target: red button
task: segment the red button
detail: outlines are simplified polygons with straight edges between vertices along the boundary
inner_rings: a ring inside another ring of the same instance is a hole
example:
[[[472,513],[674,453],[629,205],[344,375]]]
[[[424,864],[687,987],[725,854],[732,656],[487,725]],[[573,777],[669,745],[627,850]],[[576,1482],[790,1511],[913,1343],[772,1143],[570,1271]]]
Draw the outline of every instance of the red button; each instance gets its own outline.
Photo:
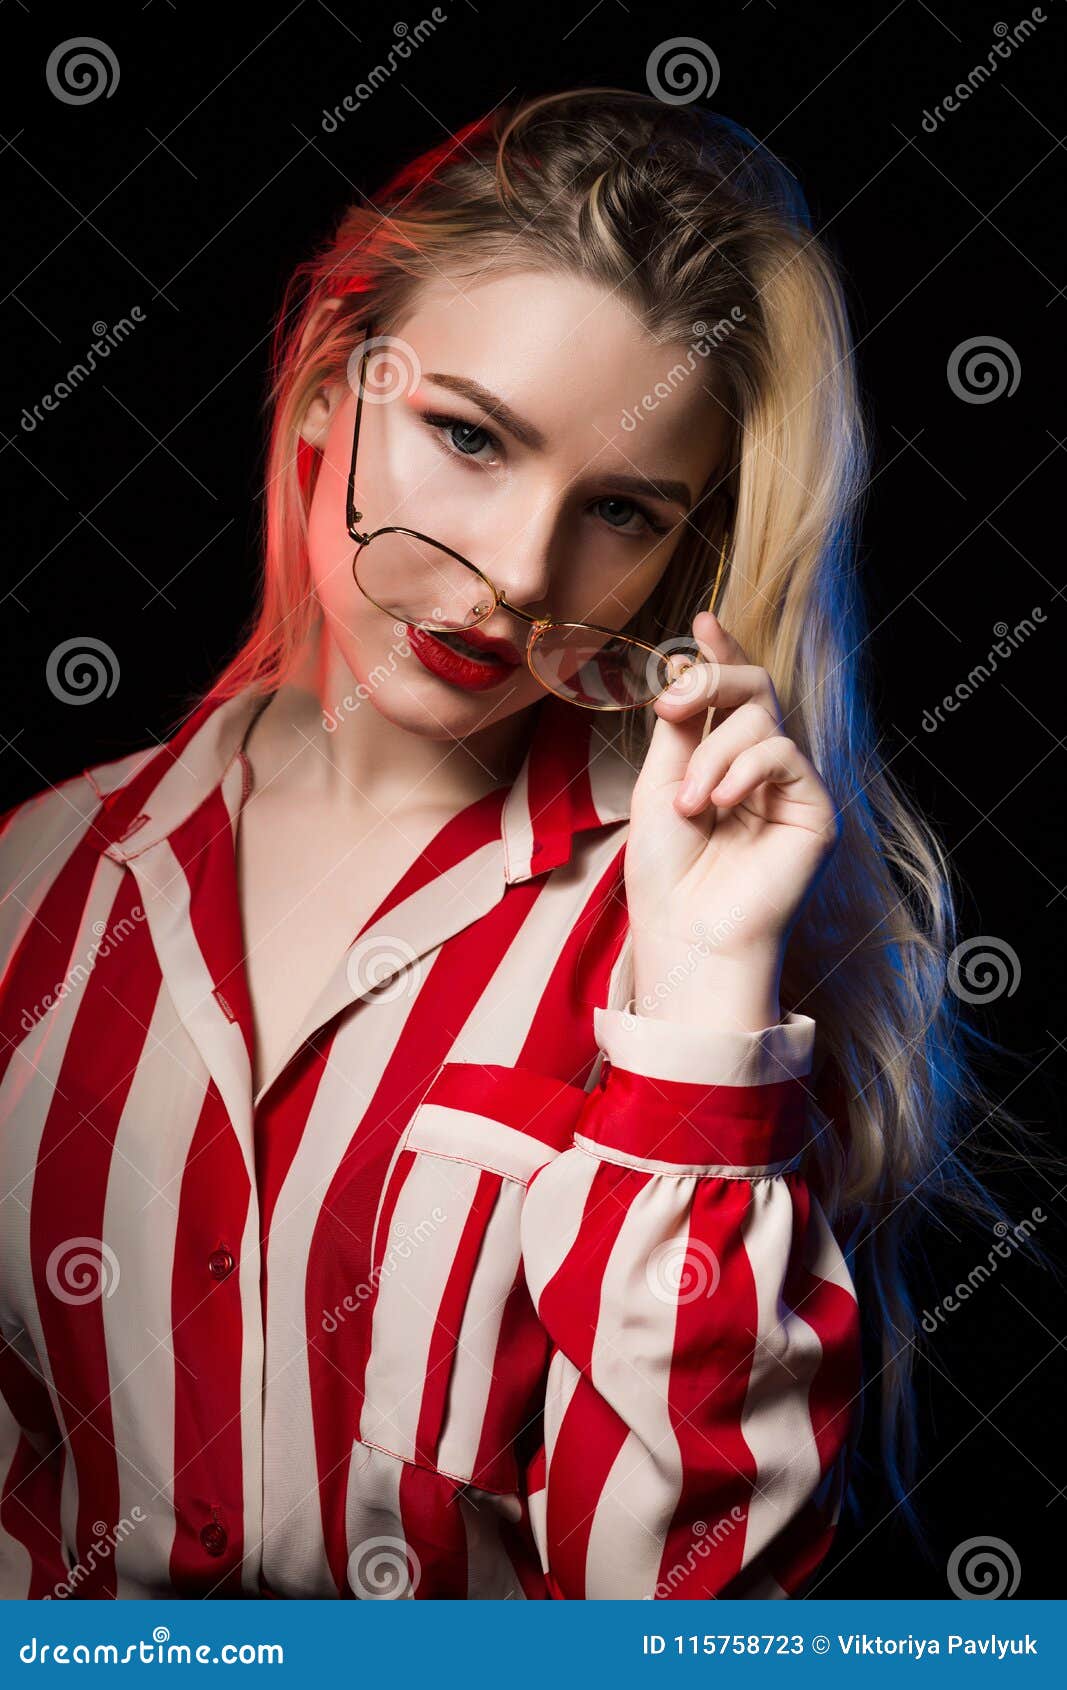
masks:
[[[212,1253],[208,1261],[209,1270],[216,1279],[223,1279],[230,1273],[234,1266],[234,1259],[231,1253],[226,1249],[219,1249]]]
[[[207,1552],[214,1556],[223,1554],[226,1547],[228,1535],[225,1528],[217,1521],[212,1521],[202,1527],[199,1534],[201,1542]]]

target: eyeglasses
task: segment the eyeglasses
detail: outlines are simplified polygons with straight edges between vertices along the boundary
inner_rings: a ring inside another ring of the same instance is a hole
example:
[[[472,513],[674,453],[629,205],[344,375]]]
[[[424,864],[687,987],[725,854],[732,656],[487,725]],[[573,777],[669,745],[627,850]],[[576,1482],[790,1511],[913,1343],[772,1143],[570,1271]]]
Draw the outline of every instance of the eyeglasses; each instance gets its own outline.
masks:
[[[382,611],[414,630],[440,635],[460,635],[486,621],[500,605],[530,625],[524,655],[531,674],[543,688],[580,707],[600,711],[632,710],[652,703],[693,661],[596,624],[539,618],[511,604],[477,566],[442,542],[406,526],[386,526],[367,533],[358,528],[364,514],[355,507],[355,471],[367,365],[374,327],[368,323],[359,370],[357,402],[346,503],[347,533],[358,544],[352,560],[353,579],[364,596]],[[716,591],[725,553],[724,548],[715,585]]]

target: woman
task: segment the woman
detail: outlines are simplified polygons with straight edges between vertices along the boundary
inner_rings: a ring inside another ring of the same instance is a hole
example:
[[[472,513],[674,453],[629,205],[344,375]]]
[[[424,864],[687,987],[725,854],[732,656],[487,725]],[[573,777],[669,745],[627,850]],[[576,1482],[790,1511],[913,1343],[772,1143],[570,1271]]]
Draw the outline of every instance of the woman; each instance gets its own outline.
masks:
[[[861,622],[850,583],[850,530],[865,468],[842,288],[789,174],[730,121],[620,90],[579,89],[495,114],[404,169],[295,275],[278,324],[271,395],[262,600],[240,652],[166,743],[84,771],[8,815],[0,1383],[0,1587],[7,1596],[781,1597],[809,1589],[838,1519],[860,1407],[859,1311],[846,1249],[865,1277],[864,1318],[885,1336],[880,1382],[890,1472],[910,1443],[899,1255],[911,1189],[957,1179],[943,1140],[967,1076],[942,998],[950,909],[936,844],[891,789],[857,685]]]

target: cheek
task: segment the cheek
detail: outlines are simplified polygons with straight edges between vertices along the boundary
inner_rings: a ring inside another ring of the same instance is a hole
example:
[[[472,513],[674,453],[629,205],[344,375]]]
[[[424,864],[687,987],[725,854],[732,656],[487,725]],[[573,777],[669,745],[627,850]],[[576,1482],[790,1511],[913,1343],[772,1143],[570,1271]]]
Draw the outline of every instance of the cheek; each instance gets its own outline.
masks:
[[[350,572],[355,543],[348,534],[346,520],[346,481],[328,457],[320,460],[309,511],[307,540],[311,581],[321,598],[332,600],[357,592]]]
[[[677,568],[677,558],[684,539],[684,532],[676,531],[663,537],[652,556],[634,571],[623,591],[631,605],[631,614],[635,613],[661,585],[672,569]]]

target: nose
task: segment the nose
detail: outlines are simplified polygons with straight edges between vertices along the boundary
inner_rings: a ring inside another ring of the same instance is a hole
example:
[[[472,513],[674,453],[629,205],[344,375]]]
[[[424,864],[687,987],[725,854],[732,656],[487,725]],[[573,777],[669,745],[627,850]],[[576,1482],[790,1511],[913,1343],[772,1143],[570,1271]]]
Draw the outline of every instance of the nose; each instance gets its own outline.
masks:
[[[500,608],[504,613],[510,607],[540,618],[548,618],[552,615],[550,603],[554,573],[556,518],[551,510],[543,509],[532,513],[526,519],[511,523],[505,536],[501,538],[499,526],[485,535],[477,561],[505,602]]]

